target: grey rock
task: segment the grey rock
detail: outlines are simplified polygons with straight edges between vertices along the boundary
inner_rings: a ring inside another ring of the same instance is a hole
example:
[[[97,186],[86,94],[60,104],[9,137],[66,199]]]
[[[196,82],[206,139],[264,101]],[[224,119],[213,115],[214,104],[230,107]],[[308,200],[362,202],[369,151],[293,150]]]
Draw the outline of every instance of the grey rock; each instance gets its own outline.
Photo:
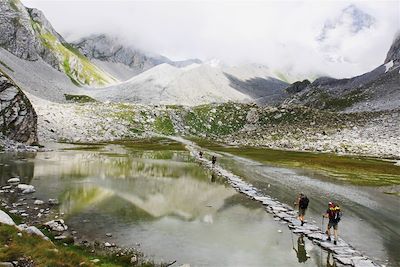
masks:
[[[9,262],[0,262],[0,267],[13,267],[14,266],[13,263]]]
[[[384,62],[385,64],[391,62],[389,61],[393,61],[395,65],[400,63],[400,33],[397,33],[397,35],[394,40],[387,54],[386,58]]]
[[[62,232],[68,229],[68,227],[61,218],[57,220],[52,220],[43,224],[53,231]]]
[[[35,200],[34,203],[34,205],[40,205],[44,204],[44,201],[40,200]]]
[[[23,194],[27,194],[32,193],[36,191],[33,185],[21,184],[20,183],[17,187],[18,189],[22,191]]]
[[[37,115],[29,100],[25,95],[11,79],[0,70],[0,114],[2,118],[0,125],[0,131],[7,137],[16,141],[25,143],[29,145],[38,143],[37,132]]]
[[[5,224],[11,225],[15,225],[14,221],[13,220],[8,214],[1,210],[0,211],[0,223]]]
[[[12,178],[10,178],[7,182],[7,183],[15,185],[19,183],[20,183],[20,179],[16,177]]]
[[[21,224],[20,226],[19,224],[17,228],[28,233],[29,234],[37,235],[44,238],[45,236],[37,227],[33,226],[28,226],[25,224]]]
[[[0,26],[0,46],[6,49],[15,55],[23,59],[36,61],[41,57],[38,52],[43,48],[40,40],[36,35],[34,30],[31,24],[31,20],[28,12],[20,1],[1,1],[0,4]]]

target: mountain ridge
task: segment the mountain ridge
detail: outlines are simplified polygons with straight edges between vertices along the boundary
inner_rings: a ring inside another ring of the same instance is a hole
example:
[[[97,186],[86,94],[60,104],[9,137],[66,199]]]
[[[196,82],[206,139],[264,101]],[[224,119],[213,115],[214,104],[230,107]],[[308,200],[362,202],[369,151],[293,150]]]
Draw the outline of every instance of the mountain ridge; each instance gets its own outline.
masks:
[[[112,70],[110,71],[116,73],[121,69],[114,69],[119,67],[117,66],[111,66],[110,63],[120,63],[130,68],[131,70],[129,74],[132,77],[141,73],[155,66],[165,63],[178,67],[185,67],[191,64],[197,63],[198,64],[203,63],[198,59],[191,59],[179,61],[174,61],[164,56],[143,51],[132,46],[124,44],[119,38],[104,34],[93,34],[89,36],[81,38],[71,44],[84,55],[90,59],[101,60],[99,61],[105,62],[101,65]],[[128,76],[126,75],[120,75],[118,78],[126,80]],[[106,63],[110,65],[109,66],[103,65]]]
[[[33,8],[27,8],[18,0],[5,0],[0,2],[0,39],[0,46],[23,60],[35,61],[42,59],[48,64],[57,70],[65,73],[75,85],[82,86],[80,85],[100,86],[113,83],[117,81],[116,79],[93,64],[76,50],[67,43],[61,35],[57,33],[41,11]]]

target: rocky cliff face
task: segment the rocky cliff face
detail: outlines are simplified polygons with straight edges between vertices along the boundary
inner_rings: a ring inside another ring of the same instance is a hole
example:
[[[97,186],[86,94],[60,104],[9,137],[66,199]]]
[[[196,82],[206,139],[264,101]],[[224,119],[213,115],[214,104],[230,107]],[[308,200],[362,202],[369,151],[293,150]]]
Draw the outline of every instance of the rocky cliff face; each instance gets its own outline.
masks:
[[[102,35],[95,35],[82,39],[73,45],[84,55],[90,59],[98,59],[98,60],[124,64],[130,67],[138,73],[160,64],[169,62],[169,59],[161,56],[150,56],[139,50],[130,47],[126,47],[119,43],[118,39],[101,34]]]
[[[25,8],[19,0],[2,0],[0,3],[0,47],[4,48],[22,59],[34,61],[42,59],[54,68],[65,73],[75,85],[82,85],[101,86],[113,83],[117,80],[93,64],[84,56],[71,46],[58,34],[40,10]]]
[[[31,20],[28,12],[20,2],[16,0],[2,0],[0,3],[0,46],[6,49],[15,55],[23,59],[30,60],[38,60],[40,57],[39,53],[43,48],[39,38],[37,36],[31,25]]]
[[[30,102],[23,92],[18,87],[13,81],[0,70],[0,130],[4,136],[16,141],[28,144],[29,145],[38,143],[37,132],[37,115]]]
[[[394,64],[400,64],[400,32],[399,32],[396,37],[392,45],[387,54],[387,56],[384,63],[386,64],[390,62],[391,61],[393,61]]]

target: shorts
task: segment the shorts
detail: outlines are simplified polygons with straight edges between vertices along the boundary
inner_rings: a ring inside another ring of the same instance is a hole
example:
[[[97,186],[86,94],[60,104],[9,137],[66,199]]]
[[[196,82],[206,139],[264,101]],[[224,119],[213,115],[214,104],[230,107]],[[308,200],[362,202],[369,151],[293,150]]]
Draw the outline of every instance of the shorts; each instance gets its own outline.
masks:
[[[304,216],[306,212],[306,209],[299,208],[298,215],[300,216]]]
[[[338,228],[338,222],[329,221],[328,225],[328,229],[332,228],[332,226],[334,230],[337,230]]]

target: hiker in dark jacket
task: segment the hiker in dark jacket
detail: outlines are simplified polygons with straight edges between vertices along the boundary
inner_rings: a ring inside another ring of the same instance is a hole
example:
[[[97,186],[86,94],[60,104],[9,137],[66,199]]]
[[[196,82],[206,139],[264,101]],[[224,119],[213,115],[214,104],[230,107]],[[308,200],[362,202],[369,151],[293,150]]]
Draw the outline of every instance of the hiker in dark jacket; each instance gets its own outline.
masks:
[[[339,206],[332,202],[328,202],[328,208],[326,212],[323,216],[327,218],[329,218],[329,220],[326,233],[328,236],[327,240],[331,242],[331,237],[330,228],[334,228],[334,238],[335,238],[334,242],[335,246],[337,244],[338,236],[338,224],[341,218],[341,211]]]
[[[298,206],[298,218],[300,221],[302,227],[304,224],[304,218],[306,211],[308,207],[309,201],[308,197],[305,194],[301,193],[300,193],[297,200],[294,204],[296,206]]]
[[[212,163],[213,167],[215,164],[217,159],[216,156],[212,156]]]

